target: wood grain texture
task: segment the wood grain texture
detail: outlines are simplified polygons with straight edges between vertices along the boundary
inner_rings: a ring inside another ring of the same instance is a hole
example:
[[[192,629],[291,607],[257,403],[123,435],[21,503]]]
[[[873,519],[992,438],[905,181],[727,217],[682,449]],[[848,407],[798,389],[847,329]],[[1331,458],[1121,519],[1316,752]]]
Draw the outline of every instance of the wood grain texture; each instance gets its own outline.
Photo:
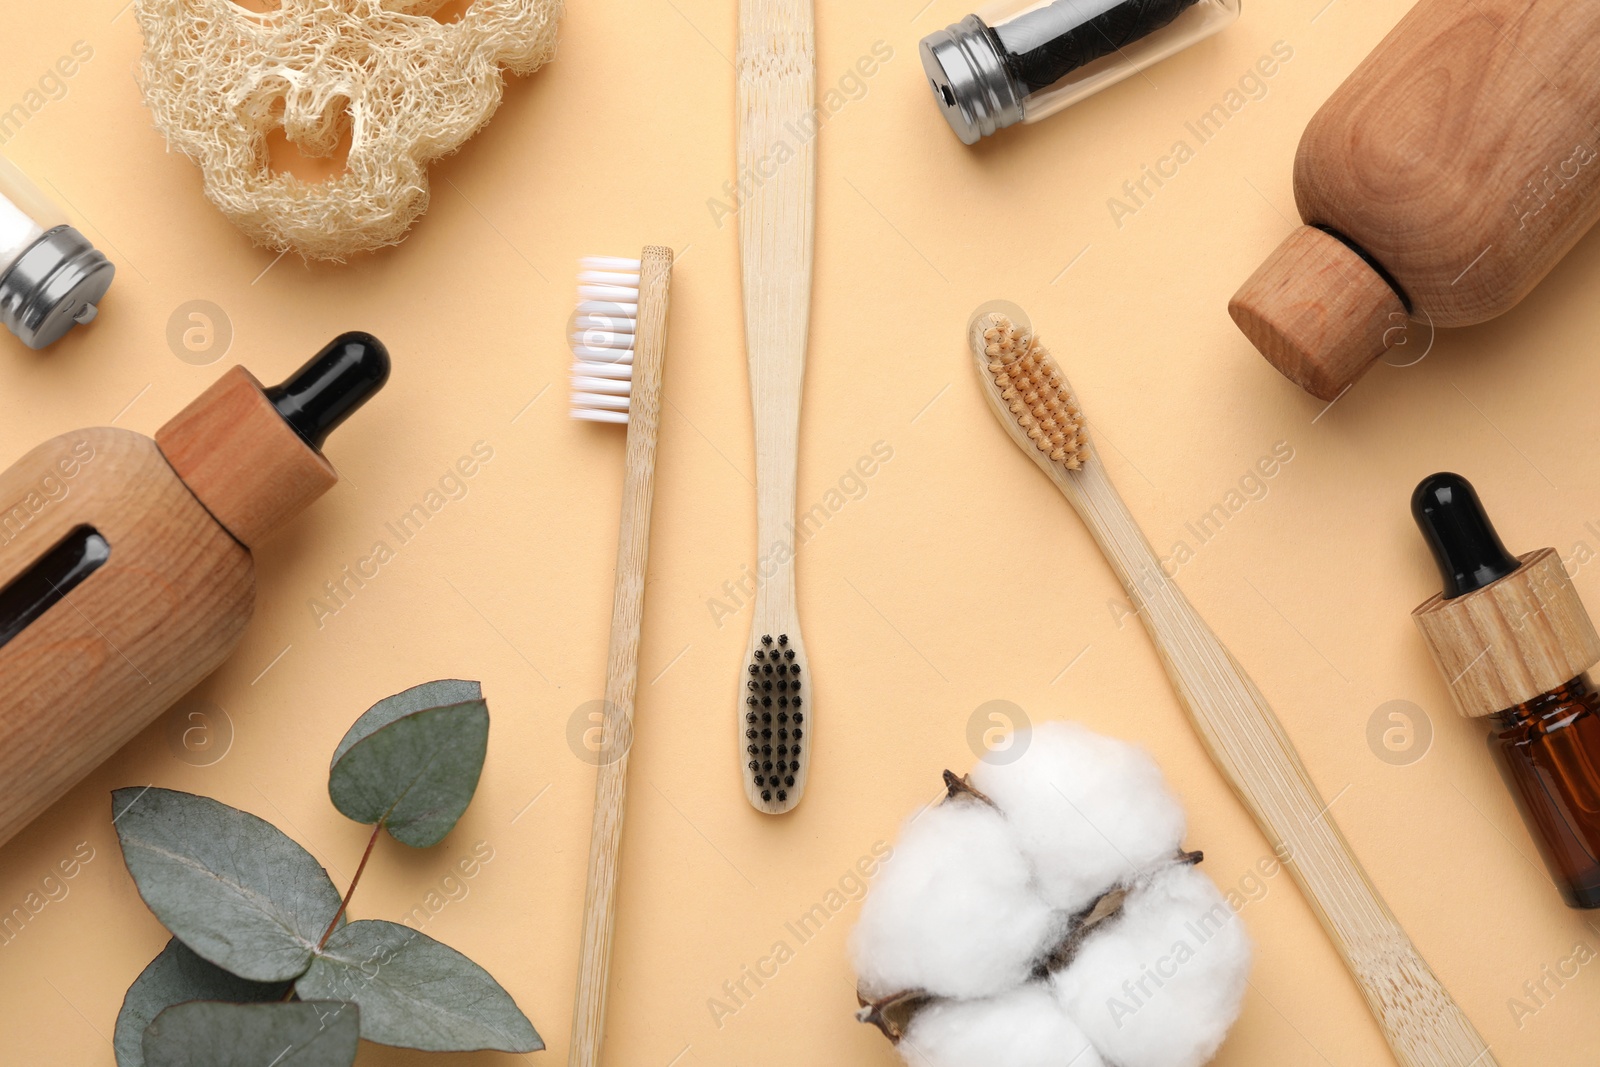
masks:
[[[1464,326],[1498,316],[1521,300],[1600,217],[1600,4],[1585,0],[1420,0],[1310,120],[1293,165],[1295,196],[1303,220],[1331,226],[1357,243],[1395,278],[1414,308],[1438,326]]]
[[[1337,238],[1309,226],[1296,228],[1241,287],[1228,305],[1229,315],[1260,352],[1287,377],[1318,398],[1331,401],[1351,385],[1398,338],[1403,338],[1408,315],[1395,291],[1353,251]]]
[[[639,649],[642,627],[673,254],[670,248],[651,246],[642,251],[637,322],[616,575],[592,829],[588,863],[579,970],[569,1058],[570,1067],[595,1067],[600,1062],[616,901],[621,837],[625,813],[626,779],[633,732]]]
[[[274,409],[256,378],[242,366],[235,366],[156,432],[155,439],[171,465],[210,512],[243,544],[253,548],[337,483],[337,474],[321,453],[305,442]]]
[[[1492,1067],[1496,1061],[1479,1035],[1422,958],[1363,871],[1264,696],[1168,576],[1106,474],[1103,464],[1092,453],[1080,469],[1068,471],[1035,448],[997,393],[980,330],[969,339],[985,398],[1010,437],[1054,482],[1085,523],[1122,584],[1152,640],[1170,680],[1211,757],[1296,880],[1349,969],[1401,1067]]]
[[[63,435],[36,447],[0,476],[0,586],[8,584],[80,523],[93,526],[110,544],[109,560],[0,650],[0,839],[2,844],[223,662],[243,633],[254,604],[253,564],[249,552],[214,521],[172,469],[153,440],[127,431],[100,427]]]
[[[1600,638],[1555,549],[1545,548],[1519,556],[1520,569],[1473,592],[1447,600],[1439,593],[1414,610],[1413,617],[1463,716],[1484,717],[1555,689],[1600,662]]]
[[[799,623],[795,579],[798,441],[812,283],[816,167],[815,137],[802,135],[814,122],[816,70],[812,0],[740,0],[737,64],[737,173],[757,175],[757,182],[738,206],[745,327],[756,445],[758,588],[755,597],[751,637],[741,669],[739,691],[735,703],[739,755],[747,797],[758,810],[774,814],[793,809],[803,794],[813,745],[807,744],[786,801],[763,801],[749,769],[744,734],[746,666],[752,661],[762,635],[787,634],[805,679],[812,678]],[[806,715],[814,728],[814,704]]]

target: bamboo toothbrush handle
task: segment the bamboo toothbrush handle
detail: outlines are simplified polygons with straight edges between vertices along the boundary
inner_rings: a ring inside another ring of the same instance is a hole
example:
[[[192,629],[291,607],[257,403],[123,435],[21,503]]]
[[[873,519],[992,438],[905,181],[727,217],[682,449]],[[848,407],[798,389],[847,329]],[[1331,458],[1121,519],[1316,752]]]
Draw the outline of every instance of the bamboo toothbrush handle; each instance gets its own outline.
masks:
[[[583,920],[580,960],[569,1060],[570,1067],[597,1067],[601,1045],[614,919],[620,843],[625,811],[626,776],[631,746],[654,482],[672,253],[670,248],[651,246],[643,250],[626,450],[626,463],[601,738]]]
[[[745,190],[738,210],[746,336],[756,439],[759,550],[766,555],[779,545],[793,546],[789,526],[795,519],[798,431],[812,281],[815,191],[815,74],[813,6],[811,0],[741,0],[737,71],[738,173]],[[792,560],[784,560],[788,578],[767,582],[771,596],[793,598]]]
[[[1493,1067],[1496,1061],[1477,1032],[1409,940],[1356,859],[1265,698],[1165,572],[1096,458],[1077,471],[1051,475],[1086,523],[1134,603],[1206,748],[1299,884],[1357,982],[1398,1062],[1405,1067]]]

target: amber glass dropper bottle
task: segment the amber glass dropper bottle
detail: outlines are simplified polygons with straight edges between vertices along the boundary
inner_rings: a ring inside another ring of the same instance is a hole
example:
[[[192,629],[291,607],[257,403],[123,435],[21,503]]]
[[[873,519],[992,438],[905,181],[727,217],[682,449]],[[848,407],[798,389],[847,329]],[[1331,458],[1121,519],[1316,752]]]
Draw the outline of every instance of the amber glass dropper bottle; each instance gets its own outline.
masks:
[[[1489,745],[1557,887],[1569,907],[1600,908],[1600,698],[1585,672],[1600,660],[1600,639],[1555,551],[1549,547],[1514,558],[1506,552],[1471,485],[1461,476],[1444,472],[1425,479],[1415,490],[1411,508],[1438,564],[1445,588],[1412,614],[1463,715],[1491,719]]]

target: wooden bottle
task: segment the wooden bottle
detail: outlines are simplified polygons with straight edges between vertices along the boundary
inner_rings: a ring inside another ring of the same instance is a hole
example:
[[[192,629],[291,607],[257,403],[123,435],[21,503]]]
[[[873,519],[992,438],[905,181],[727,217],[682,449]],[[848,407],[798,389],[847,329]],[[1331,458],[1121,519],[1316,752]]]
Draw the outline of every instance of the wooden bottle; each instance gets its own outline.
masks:
[[[1318,398],[1333,400],[1390,347],[1403,341],[1408,317],[1442,328],[1469,325],[1498,316],[1520,302],[1600,217],[1600,3],[1588,0],[1420,0],[1313,117],[1301,140],[1293,169],[1296,202],[1303,221],[1244,284],[1228,305],[1231,316],[1260,351],[1283,373]]]
[[[319,450],[325,436],[388,379],[390,359],[380,342],[365,333],[347,333],[336,339],[281,386],[266,390],[246,369],[236,366],[158,431],[154,439],[108,426],[67,433],[37,446],[0,475],[0,744],[0,839],[2,844],[223,662],[240,638],[254,606],[253,547],[336,483],[338,476]]]

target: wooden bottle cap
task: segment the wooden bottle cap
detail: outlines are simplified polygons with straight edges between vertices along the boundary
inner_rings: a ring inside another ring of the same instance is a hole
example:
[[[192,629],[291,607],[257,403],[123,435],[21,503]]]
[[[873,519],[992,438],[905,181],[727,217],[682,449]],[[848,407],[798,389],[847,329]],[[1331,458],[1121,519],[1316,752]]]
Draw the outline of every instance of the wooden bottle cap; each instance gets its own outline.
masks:
[[[1387,281],[1344,243],[1322,230],[1302,225],[1292,232],[1242,286],[1229,302],[1229,313],[1240,329],[1277,369],[1316,398],[1332,401],[1353,383],[1390,345],[1389,338],[1401,336],[1408,317],[1402,301]]]
[[[1554,549],[1546,548],[1517,557],[1522,565],[1514,572],[1479,589],[1448,600],[1438,593],[1414,610],[1413,617],[1463,716],[1484,717],[1555,689],[1600,662],[1600,637]]]
[[[260,382],[244,367],[236,365],[158,431],[154,438],[173,468],[217,521],[251,549],[337,483],[337,474],[327,460],[292,429],[266,396]]]

